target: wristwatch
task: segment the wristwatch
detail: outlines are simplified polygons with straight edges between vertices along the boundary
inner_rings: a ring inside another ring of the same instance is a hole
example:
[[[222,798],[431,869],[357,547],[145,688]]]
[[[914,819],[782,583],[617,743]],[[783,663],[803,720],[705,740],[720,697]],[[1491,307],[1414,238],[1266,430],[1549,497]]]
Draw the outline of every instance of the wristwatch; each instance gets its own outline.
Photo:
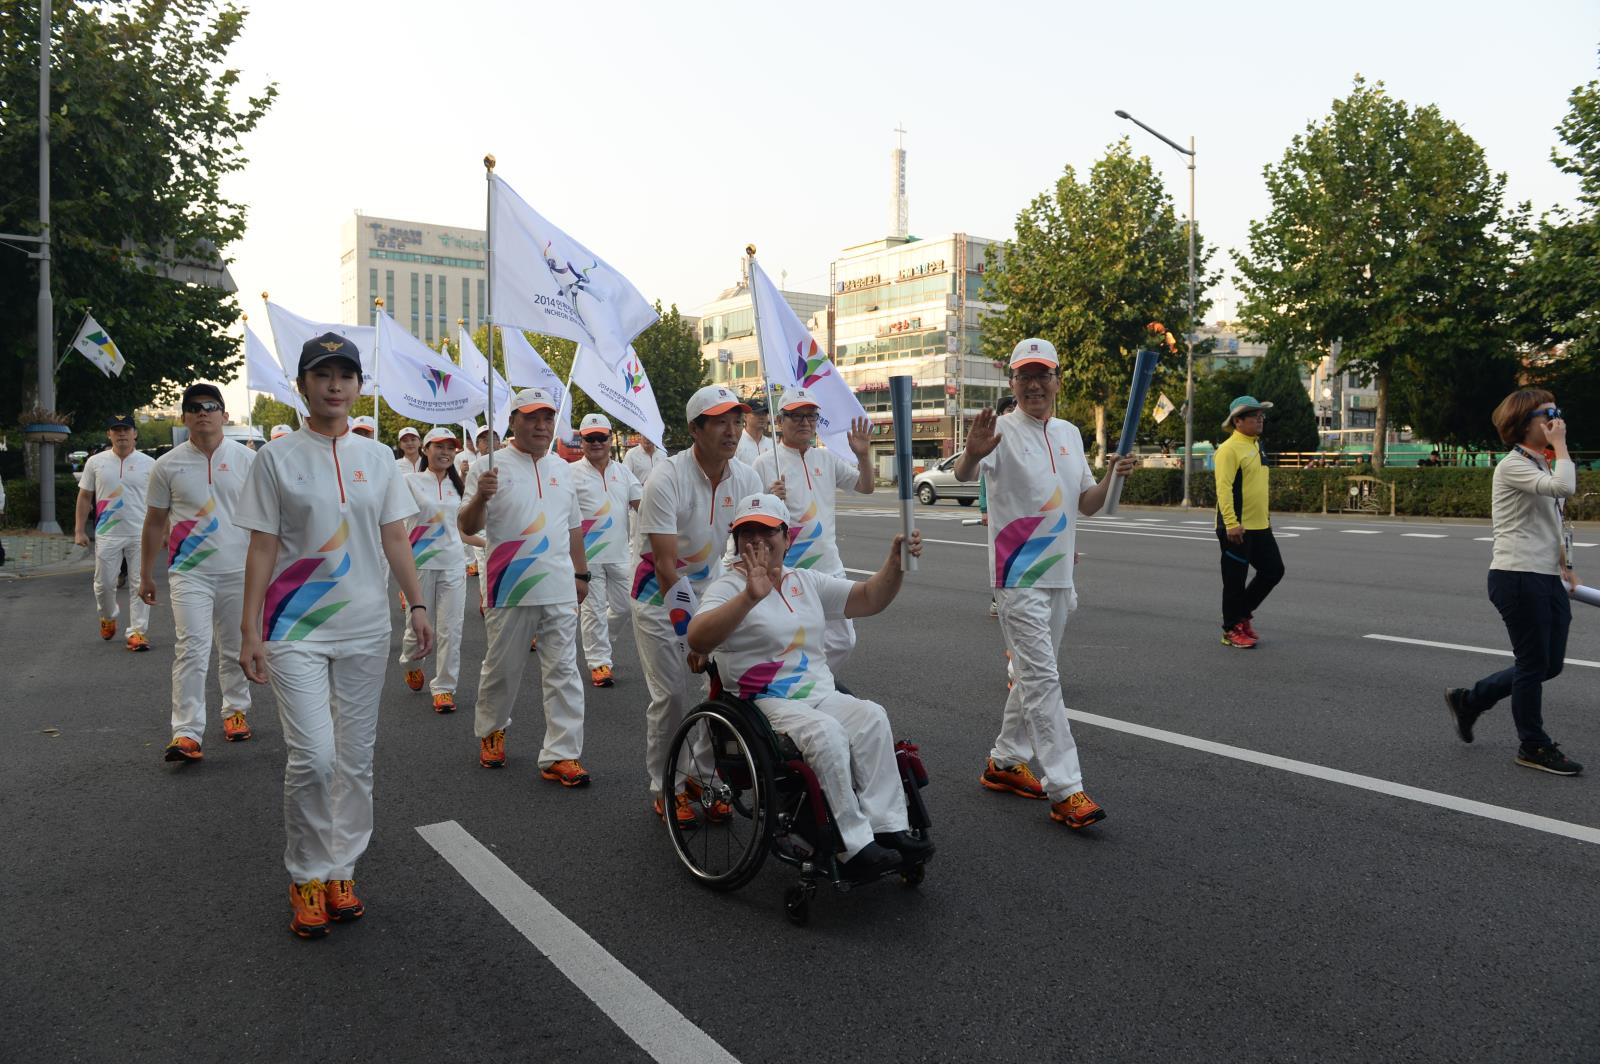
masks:
[[[575,579],[586,582],[590,582],[591,578],[591,574],[588,572],[583,572],[579,573],[575,573]]]

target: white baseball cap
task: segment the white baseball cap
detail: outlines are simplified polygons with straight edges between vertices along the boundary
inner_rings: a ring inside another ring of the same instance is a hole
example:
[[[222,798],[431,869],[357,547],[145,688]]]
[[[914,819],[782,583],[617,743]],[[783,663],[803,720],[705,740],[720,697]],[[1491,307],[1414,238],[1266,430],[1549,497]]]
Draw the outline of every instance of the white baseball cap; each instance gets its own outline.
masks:
[[[269,440],[275,440],[283,436],[290,434],[293,430],[289,425],[280,423],[271,427]]]
[[[481,438],[483,435],[492,431],[491,427],[487,425],[477,426],[473,436],[474,442]]]
[[[513,397],[511,403],[511,409],[518,412],[529,413],[542,409],[557,411],[557,405],[550,393],[543,389],[537,388],[529,388],[518,391]]]
[[[376,435],[378,426],[376,420],[370,416],[363,415],[355,417],[350,420],[350,429],[353,431],[366,430]]]
[[[1010,357],[1009,367],[1013,369],[1030,364],[1041,364],[1055,368],[1059,366],[1057,353],[1052,344],[1045,340],[1037,338],[1029,338],[1023,340],[1016,345]]]
[[[717,385],[708,385],[694,392],[686,406],[687,420],[692,423],[698,417],[719,415],[733,409],[738,409],[748,412],[751,408],[739,399],[734,393],[725,387]]]
[[[802,387],[794,387],[785,391],[779,405],[780,411],[787,411],[807,406],[820,408],[820,403],[813,393]]]
[[[604,415],[597,413],[592,413],[583,417],[578,430],[578,436],[586,436],[592,433],[600,433],[609,434],[612,430],[611,422]]]
[[[408,425],[400,429],[397,435],[397,440],[405,437],[408,435],[421,437],[419,430],[412,426]]]
[[[765,493],[745,497],[741,500],[731,524],[732,529],[751,523],[773,528],[786,526],[789,521],[789,514],[784,502],[774,495]]]
[[[457,438],[452,430],[442,427],[434,427],[423,439],[424,446],[433,442],[446,440],[459,445]]]

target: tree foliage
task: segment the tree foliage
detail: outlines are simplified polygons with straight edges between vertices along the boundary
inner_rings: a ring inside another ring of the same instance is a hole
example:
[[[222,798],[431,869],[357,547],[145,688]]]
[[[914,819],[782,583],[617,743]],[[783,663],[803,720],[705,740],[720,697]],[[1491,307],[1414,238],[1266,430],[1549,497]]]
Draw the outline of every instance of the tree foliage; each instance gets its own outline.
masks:
[[[243,10],[220,0],[140,0],[122,5],[57,3],[53,8],[51,120],[54,335],[58,354],[88,310],[115,340],[129,361],[121,376],[108,379],[76,354],[65,361],[58,376],[58,407],[91,424],[106,414],[169,398],[194,379],[227,379],[239,361],[239,340],[226,334],[240,313],[232,296],[220,290],[176,283],[154,273],[149,262],[209,258],[244,234],[245,207],[221,195],[221,180],[246,165],[240,139],[255,127],[277,94],[270,84],[253,96],[242,88],[240,71],[225,66],[225,56],[245,24]],[[0,231],[38,233],[38,3],[34,0],[0,4]],[[0,376],[31,387],[0,389],[0,421],[11,422],[36,381],[36,264],[8,249],[0,249]]]
[[[1270,351],[1258,361],[1251,375],[1248,392],[1260,401],[1274,403],[1268,415],[1263,433],[1265,446],[1272,452],[1303,452],[1319,450],[1319,435],[1314,408],[1300,374],[1300,361],[1287,351]]]
[[[1427,405],[1427,388],[1450,373],[1458,356],[1503,367],[1510,356],[1510,339],[1502,313],[1511,249],[1502,210],[1505,176],[1490,173],[1477,143],[1433,106],[1414,108],[1358,77],[1348,97],[1334,101],[1331,113],[1293,138],[1281,161],[1264,169],[1272,207],[1266,219],[1251,223],[1248,254],[1235,253],[1245,297],[1240,314],[1253,334],[1273,347],[1313,360],[1341,341],[1340,370],[1351,369],[1376,382],[1379,391],[1374,463],[1381,466],[1395,383],[1416,389],[1408,408],[1413,413]]]

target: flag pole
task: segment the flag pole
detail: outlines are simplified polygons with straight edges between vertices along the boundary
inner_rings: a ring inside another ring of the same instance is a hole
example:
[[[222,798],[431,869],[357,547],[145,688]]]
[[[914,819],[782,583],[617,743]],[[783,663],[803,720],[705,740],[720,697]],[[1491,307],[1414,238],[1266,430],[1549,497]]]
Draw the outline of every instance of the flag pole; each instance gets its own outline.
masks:
[[[752,302],[752,309],[758,352],[758,361],[762,370],[762,377],[767,407],[768,427],[771,428],[774,417],[771,382],[768,376],[762,344],[762,335],[758,302],[755,292],[754,277],[756,248],[754,244],[748,244],[745,249],[747,257],[747,280]],[[774,457],[774,470],[778,479],[782,479],[776,451],[775,435],[769,436]]]
[[[378,369],[378,337],[381,333],[381,328],[375,330],[373,349],[374,410],[374,440],[381,440],[381,426],[379,422],[379,408],[378,404],[379,396]],[[385,304],[383,297],[374,297],[374,304],[377,309],[377,315],[383,315]],[[379,325],[375,319],[374,326]]]
[[[493,188],[495,157],[487,153],[483,158],[486,175],[486,226],[485,230],[486,296],[487,351],[486,358],[488,366],[485,383],[487,398],[485,421],[491,436],[491,446],[487,454],[489,470],[494,469],[494,414],[493,397],[494,367],[493,363],[495,327],[493,315],[493,252],[492,248]]]

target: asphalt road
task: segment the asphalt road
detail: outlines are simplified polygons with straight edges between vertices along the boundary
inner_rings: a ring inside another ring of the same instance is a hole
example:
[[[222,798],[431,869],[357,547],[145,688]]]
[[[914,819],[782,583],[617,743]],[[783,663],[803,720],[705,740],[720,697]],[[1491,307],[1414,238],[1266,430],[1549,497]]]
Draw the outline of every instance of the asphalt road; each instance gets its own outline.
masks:
[[[773,862],[739,893],[715,896],[688,880],[644,797],[642,681],[625,633],[615,689],[590,692],[585,760],[597,783],[574,792],[537,779],[537,659],[532,654],[503,772],[479,770],[469,711],[440,718],[392,672],[379,735],[376,836],[357,877],[369,916],[317,943],[290,936],[281,857],[281,737],[269,691],[258,692],[251,743],[226,745],[211,720],[203,765],[166,765],[171,612],[157,607],[151,654],[131,655],[98,639],[87,573],[0,583],[7,696],[0,714],[0,807],[6,814],[0,1060],[649,1060],[649,1055],[426,842],[416,828],[453,820],[685,1018],[739,1060],[1270,1061],[1594,1061],[1600,1054],[1596,843],[1322,778],[1083,721],[1075,724],[1090,792],[1110,813],[1102,827],[1076,835],[1048,821],[1046,805],[989,793],[976,785],[1006,691],[999,631],[986,614],[981,529],[960,524],[975,511],[944,503],[923,511],[927,555],[888,614],[858,623],[862,643],[841,678],[888,707],[896,732],[922,745],[939,854],[918,891],[891,884],[815,899],[810,927],[787,925],[779,902],[794,873]],[[1061,658],[1068,706],[1109,719],[1599,829],[1600,736],[1593,667],[1574,665],[1546,691],[1549,730],[1592,774],[1568,780],[1517,768],[1507,708],[1486,716],[1471,747],[1452,737],[1439,694],[1508,662],[1474,651],[1366,639],[1369,634],[1500,649],[1505,635],[1484,594],[1485,527],[1279,519],[1288,578],[1255,618],[1264,645],[1246,653],[1219,646],[1217,548],[1204,514],[1128,510],[1084,525],[1079,597]],[[856,502],[841,520],[846,565],[875,569],[895,528],[891,497]],[[1577,606],[1569,657],[1600,663],[1600,613]],[[470,708],[484,636],[476,615],[467,622],[461,702]],[[1593,576],[1600,583],[1600,548],[1580,548]]]

